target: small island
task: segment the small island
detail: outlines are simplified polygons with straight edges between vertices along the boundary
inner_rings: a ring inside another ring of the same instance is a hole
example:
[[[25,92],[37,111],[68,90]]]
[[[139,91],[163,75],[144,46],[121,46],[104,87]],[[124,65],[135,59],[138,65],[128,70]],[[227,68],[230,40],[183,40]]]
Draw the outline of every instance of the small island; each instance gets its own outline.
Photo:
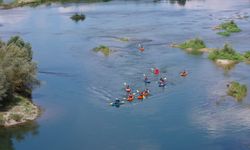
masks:
[[[231,82],[228,86],[228,90],[227,93],[228,95],[233,97],[238,101],[240,101],[244,99],[247,95],[247,87],[246,85],[242,85],[239,83],[235,81]]]
[[[32,89],[39,85],[40,81],[36,78],[37,68],[36,63],[32,61],[32,48],[29,43],[24,42],[20,37],[16,36],[15,37],[11,37],[9,41],[5,42],[0,40],[0,126],[4,126],[6,127],[24,123],[28,121],[35,120],[38,116],[40,112],[38,106],[33,104],[31,98],[32,93]]]
[[[227,44],[225,44],[223,48],[215,50],[210,53],[209,54],[208,58],[213,61],[220,66],[226,67],[229,66],[236,64],[243,61],[248,62],[250,58],[250,51],[245,52],[245,54],[241,54],[237,52],[233,49],[231,45]]]
[[[76,13],[75,14],[70,17],[70,18],[76,22],[80,21],[84,21],[85,19],[85,15],[81,13],[82,14]]]
[[[100,52],[105,56],[109,56],[111,53],[112,52],[110,48],[104,45],[101,45],[93,49],[94,52]]]
[[[128,42],[129,40],[130,39],[126,37],[125,37],[118,38],[119,41],[124,42]]]
[[[232,21],[226,22],[223,23],[215,27],[214,26],[214,30],[223,30],[220,32],[218,32],[216,33],[222,36],[230,36],[231,34],[232,33],[241,32],[241,30],[233,20]]]
[[[175,48],[179,48],[184,50],[188,52],[189,53],[197,55],[198,53],[198,55],[203,53],[204,52],[209,52],[214,50],[210,48],[207,48],[205,43],[202,39],[198,38],[195,38],[193,39],[188,40],[183,43],[179,44],[171,44],[171,47]]]

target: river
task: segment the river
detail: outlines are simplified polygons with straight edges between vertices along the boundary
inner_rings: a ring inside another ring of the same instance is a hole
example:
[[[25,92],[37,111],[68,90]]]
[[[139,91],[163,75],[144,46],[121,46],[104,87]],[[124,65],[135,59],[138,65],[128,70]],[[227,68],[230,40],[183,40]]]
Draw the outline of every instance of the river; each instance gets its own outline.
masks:
[[[184,150],[188,149],[197,150],[248,150],[250,146],[250,91],[244,101],[238,102],[226,95],[226,83],[235,80],[245,84],[250,88],[250,65],[243,63],[237,64],[233,69],[226,71],[207,59],[207,54],[199,56],[187,54],[183,50],[168,47],[173,42],[182,42],[190,38],[199,37],[203,39],[209,47],[222,47],[225,42],[230,42],[237,51],[242,52],[250,49],[249,43],[250,35],[250,18],[240,19],[234,19],[243,31],[225,38],[216,34],[212,27],[224,21],[240,15],[250,15],[250,0],[193,0],[184,2],[166,1],[144,1],[140,0],[120,1],[89,3],[73,3],[44,5],[33,8],[25,7],[6,10],[0,10],[0,37],[5,40],[14,35],[19,35],[32,45],[34,52],[34,60],[38,63],[39,71],[38,76],[43,85],[33,91],[33,101],[43,109],[42,115],[35,121],[23,126],[6,129],[0,129],[0,149],[7,150],[81,150],[100,149],[107,150],[126,149],[151,150]],[[124,104],[118,108],[109,106],[110,101],[116,98],[123,98],[125,95],[123,87],[124,82],[130,84],[133,89],[140,89],[149,88],[153,94],[147,99]],[[149,70],[154,67],[160,68],[163,76],[168,78],[169,84],[163,89],[158,87],[156,83],[159,77],[152,75]],[[91,50],[101,44],[109,45],[114,51],[108,58]],[[70,16],[76,12],[83,12],[86,16],[86,20],[77,23],[71,20]],[[153,82],[145,88],[143,81],[143,74],[147,74]],[[179,72],[185,69],[189,71],[189,76],[185,78],[178,77]],[[142,53],[136,49],[138,43],[142,43],[146,50]],[[129,37],[129,42],[118,41],[123,37]]]

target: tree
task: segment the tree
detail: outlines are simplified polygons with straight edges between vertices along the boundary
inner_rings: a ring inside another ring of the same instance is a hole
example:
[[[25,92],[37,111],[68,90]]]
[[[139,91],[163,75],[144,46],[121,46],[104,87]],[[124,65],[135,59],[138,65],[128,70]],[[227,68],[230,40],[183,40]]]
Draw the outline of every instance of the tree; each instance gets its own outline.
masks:
[[[36,77],[37,69],[37,65],[32,60],[32,48],[29,43],[24,42],[20,37],[16,36],[15,37],[11,37],[9,41],[6,43],[0,40],[0,76],[1,74],[0,81],[0,104],[4,101],[9,101],[11,97],[15,94],[19,94],[23,96],[30,97],[32,88],[33,88],[37,85],[39,85],[39,82]]]

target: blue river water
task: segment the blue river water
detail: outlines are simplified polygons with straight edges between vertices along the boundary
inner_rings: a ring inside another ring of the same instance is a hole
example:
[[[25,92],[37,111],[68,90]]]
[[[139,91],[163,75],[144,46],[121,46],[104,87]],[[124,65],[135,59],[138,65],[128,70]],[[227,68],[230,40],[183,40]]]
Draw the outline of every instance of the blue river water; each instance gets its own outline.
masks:
[[[191,38],[200,37],[205,41],[208,47],[219,48],[226,42],[231,44],[239,52],[250,50],[249,40],[250,36],[250,18],[239,19],[239,16],[250,16],[250,0],[193,0],[181,5],[173,1],[131,1],[116,1],[92,3],[77,3],[44,5],[33,8],[25,7],[6,10],[0,10],[0,37],[5,40],[14,35],[19,35],[32,44],[34,52],[34,59],[38,64],[39,71],[38,76],[42,82],[41,86],[33,91],[33,101],[43,109],[42,115],[35,121],[19,127],[0,129],[0,149],[7,150],[81,150],[85,149],[122,150],[132,149],[145,150],[184,150],[188,149],[197,150],[250,150],[250,93],[241,103],[226,95],[226,84],[233,80],[246,84],[250,89],[250,65],[243,63],[238,64],[232,69],[226,71],[207,59],[207,54],[199,56],[189,54],[179,49],[169,47],[172,42],[179,43]],[[133,90],[149,88],[153,94],[147,99],[125,104],[118,108],[108,105],[113,99],[125,97],[124,82],[129,83]],[[233,34],[229,37],[220,37],[212,28],[223,21],[232,19],[236,21],[243,32]],[[167,77],[169,84],[164,88],[159,88],[156,83],[159,78],[151,74],[150,68],[159,67],[163,77]],[[93,48],[102,44],[109,46],[113,51],[111,55],[107,57],[92,51]],[[76,12],[83,12],[86,16],[86,20],[77,23],[71,20],[70,16]],[[146,86],[143,82],[143,74],[147,74],[153,82]],[[190,73],[187,78],[181,78],[178,73],[185,69]],[[138,43],[142,43],[146,50],[142,53],[137,50]],[[127,37],[129,42],[119,41],[122,37]]]

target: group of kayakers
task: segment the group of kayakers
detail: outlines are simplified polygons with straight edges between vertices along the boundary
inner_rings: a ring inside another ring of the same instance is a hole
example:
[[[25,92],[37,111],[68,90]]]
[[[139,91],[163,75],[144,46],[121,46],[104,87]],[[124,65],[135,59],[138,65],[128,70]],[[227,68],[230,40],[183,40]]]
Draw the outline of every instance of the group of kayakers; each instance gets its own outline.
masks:
[[[123,99],[129,102],[131,102],[135,100],[135,99],[142,100],[150,96],[150,91],[147,87],[146,89],[142,91],[136,90],[136,92],[131,89],[131,88],[128,84],[124,83],[125,87],[125,90],[127,97]],[[163,77],[161,77],[157,83],[158,83],[158,86],[163,88],[165,87],[167,83],[167,79]],[[117,98],[114,102],[111,103],[112,106],[114,106],[118,107],[126,102]],[[156,67],[155,68],[151,68],[152,73],[156,76],[160,75],[160,69]],[[146,84],[150,84],[151,82],[149,78],[144,74],[144,83]],[[189,73],[185,70],[179,73],[181,77],[186,77],[188,74]],[[140,44],[138,45],[138,49],[142,52],[144,51],[144,47]]]
[[[127,93],[127,100],[126,98],[127,101],[132,102],[135,98],[136,93],[133,93],[131,87],[130,89],[129,85],[126,85],[125,90]],[[142,91],[137,90],[136,92],[138,93],[137,99],[140,100],[142,100],[149,96],[149,91],[150,93],[149,89],[146,89]]]

